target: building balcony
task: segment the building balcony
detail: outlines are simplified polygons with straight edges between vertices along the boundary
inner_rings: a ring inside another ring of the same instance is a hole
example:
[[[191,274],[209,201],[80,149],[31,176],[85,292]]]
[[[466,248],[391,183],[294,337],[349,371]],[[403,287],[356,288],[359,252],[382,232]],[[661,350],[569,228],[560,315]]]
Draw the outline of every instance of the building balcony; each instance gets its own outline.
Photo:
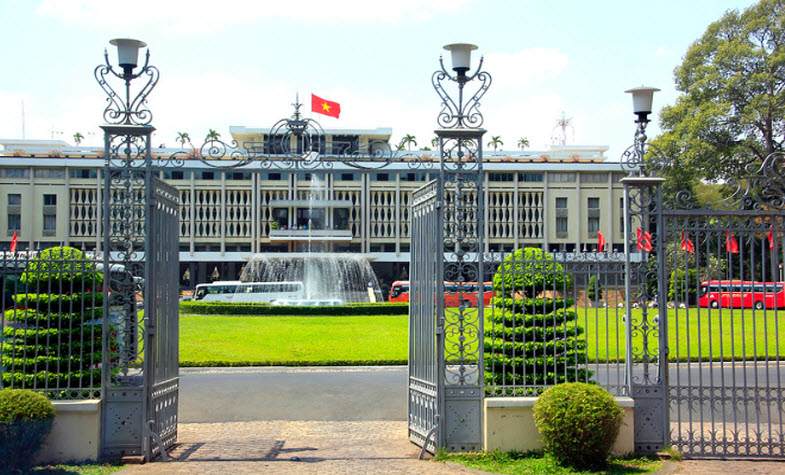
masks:
[[[329,242],[352,241],[352,230],[314,230],[292,229],[278,229],[269,231],[270,241],[314,241]]]

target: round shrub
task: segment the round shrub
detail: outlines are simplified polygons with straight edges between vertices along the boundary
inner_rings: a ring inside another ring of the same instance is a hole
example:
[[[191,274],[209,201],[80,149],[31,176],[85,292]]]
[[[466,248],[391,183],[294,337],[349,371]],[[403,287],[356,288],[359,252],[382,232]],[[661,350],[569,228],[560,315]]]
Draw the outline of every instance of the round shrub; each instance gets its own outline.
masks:
[[[610,393],[598,386],[585,383],[566,383],[551,387],[542,394],[533,409],[535,424],[542,437],[545,450],[561,463],[578,468],[599,468],[605,466],[612,447],[618,435],[624,411],[615,401]]]
[[[16,389],[2,389],[0,393],[0,459],[3,463],[3,469],[14,470],[23,470],[31,466],[35,454],[40,448],[45,438],[51,429],[54,417],[54,408],[47,398],[30,390]]]
[[[91,289],[102,284],[102,274],[96,271],[95,266],[85,255],[81,250],[67,246],[57,246],[40,251],[36,256],[27,266],[21,276],[20,282],[35,292],[41,292],[66,291],[72,289],[82,291]]]

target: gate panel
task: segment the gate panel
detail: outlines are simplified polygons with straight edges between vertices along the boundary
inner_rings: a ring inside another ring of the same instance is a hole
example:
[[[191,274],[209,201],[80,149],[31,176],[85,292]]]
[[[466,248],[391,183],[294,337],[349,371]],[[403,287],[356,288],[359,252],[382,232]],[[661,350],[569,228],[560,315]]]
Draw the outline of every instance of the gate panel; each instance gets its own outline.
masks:
[[[179,379],[179,345],[178,322],[179,272],[179,224],[177,190],[156,177],[153,182],[153,200],[150,207],[152,241],[147,263],[150,267],[150,281],[145,298],[145,308],[149,310],[146,332],[147,339],[145,361],[148,365],[146,372],[150,380],[147,391],[149,438],[149,458],[166,450],[176,442],[177,434]]]
[[[669,337],[670,365],[669,393],[671,442],[675,448],[690,456],[785,458],[785,440],[783,436],[783,376],[781,355],[785,345],[785,291],[782,272],[783,254],[783,213],[771,210],[721,212],[714,210],[671,210],[666,217],[667,244],[668,312],[672,323]]]
[[[434,454],[438,443],[440,397],[442,382],[440,375],[439,356],[442,352],[441,331],[437,326],[439,308],[443,303],[443,283],[439,280],[441,262],[439,251],[442,243],[437,181],[431,181],[413,193],[411,233],[409,331],[409,380],[408,403],[409,439]]]

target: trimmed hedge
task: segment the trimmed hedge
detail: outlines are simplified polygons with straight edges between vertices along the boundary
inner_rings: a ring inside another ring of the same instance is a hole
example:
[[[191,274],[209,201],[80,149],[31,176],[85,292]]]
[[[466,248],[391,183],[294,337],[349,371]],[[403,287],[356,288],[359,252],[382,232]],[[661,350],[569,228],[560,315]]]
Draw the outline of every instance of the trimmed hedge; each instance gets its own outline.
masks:
[[[23,471],[32,465],[34,456],[41,446],[46,436],[50,432],[54,417],[54,409],[51,403],[44,396],[28,390],[4,389],[0,391],[0,460],[3,464],[2,471]]]
[[[353,316],[376,315],[408,315],[408,303],[360,303],[331,306],[274,306],[262,303],[201,302],[197,301],[182,301],[180,305],[180,311],[185,314],[204,315],[245,315],[268,316]]]
[[[523,386],[512,391],[516,395],[537,395],[542,387],[568,382],[586,380],[592,374],[583,367],[587,361],[586,342],[579,337],[585,332],[577,323],[577,314],[572,308],[573,299],[557,296],[554,291],[564,291],[571,287],[571,277],[552,256],[538,248],[525,248],[508,255],[500,265],[493,279],[495,296],[491,299],[494,309],[485,328],[484,340],[485,382],[489,393],[494,394],[494,386]]]
[[[94,263],[80,250],[66,246],[44,249],[29,263],[21,275],[22,292],[12,296],[14,306],[5,312],[6,327],[2,329],[2,352],[0,362],[3,366],[2,382],[5,387],[45,390],[51,394],[76,388],[86,390],[98,388],[101,382],[103,294],[100,290],[104,275],[97,271]],[[109,337],[114,347],[115,338]]]
[[[542,437],[544,448],[560,463],[581,469],[605,467],[613,445],[618,435],[623,417],[623,410],[606,390],[596,385],[584,383],[568,383],[551,387],[543,393],[533,407],[533,413],[536,426]]]

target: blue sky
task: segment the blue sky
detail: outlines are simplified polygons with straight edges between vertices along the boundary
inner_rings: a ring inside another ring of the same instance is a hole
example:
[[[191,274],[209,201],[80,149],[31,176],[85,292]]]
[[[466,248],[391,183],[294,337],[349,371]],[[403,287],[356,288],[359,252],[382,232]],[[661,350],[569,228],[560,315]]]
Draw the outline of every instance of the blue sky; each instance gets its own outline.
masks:
[[[339,1],[301,0],[297,2],[170,0],[115,1],[111,0],[0,0],[4,40],[0,48],[0,138],[21,138],[21,102],[25,103],[27,138],[71,138],[76,130],[87,136],[86,143],[98,145],[103,96],[92,75],[110,37],[136,37],[149,43],[153,62],[161,71],[161,81],[149,100],[158,130],[156,142],[175,146],[175,132],[182,130],[199,139],[212,127],[227,137],[230,124],[265,128],[289,113],[296,91],[306,97],[312,92],[342,104],[342,118],[317,117],[325,128],[362,127],[392,127],[395,139],[412,132],[421,144],[429,144],[440,104],[429,82],[444,44],[454,42],[477,43],[494,82],[482,105],[489,135],[500,135],[510,150],[521,136],[528,137],[533,149],[546,149],[551,142],[556,122],[563,111],[572,121],[568,144],[610,145],[609,157],[616,160],[633,136],[631,101],[623,90],[646,83],[664,90],[655,98],[655,109],[675,100],[672,73],[690,44],[727,9],[744,8],[753,1],[707,0],[640,2],[627,0],[495,1],[461,0]]]

